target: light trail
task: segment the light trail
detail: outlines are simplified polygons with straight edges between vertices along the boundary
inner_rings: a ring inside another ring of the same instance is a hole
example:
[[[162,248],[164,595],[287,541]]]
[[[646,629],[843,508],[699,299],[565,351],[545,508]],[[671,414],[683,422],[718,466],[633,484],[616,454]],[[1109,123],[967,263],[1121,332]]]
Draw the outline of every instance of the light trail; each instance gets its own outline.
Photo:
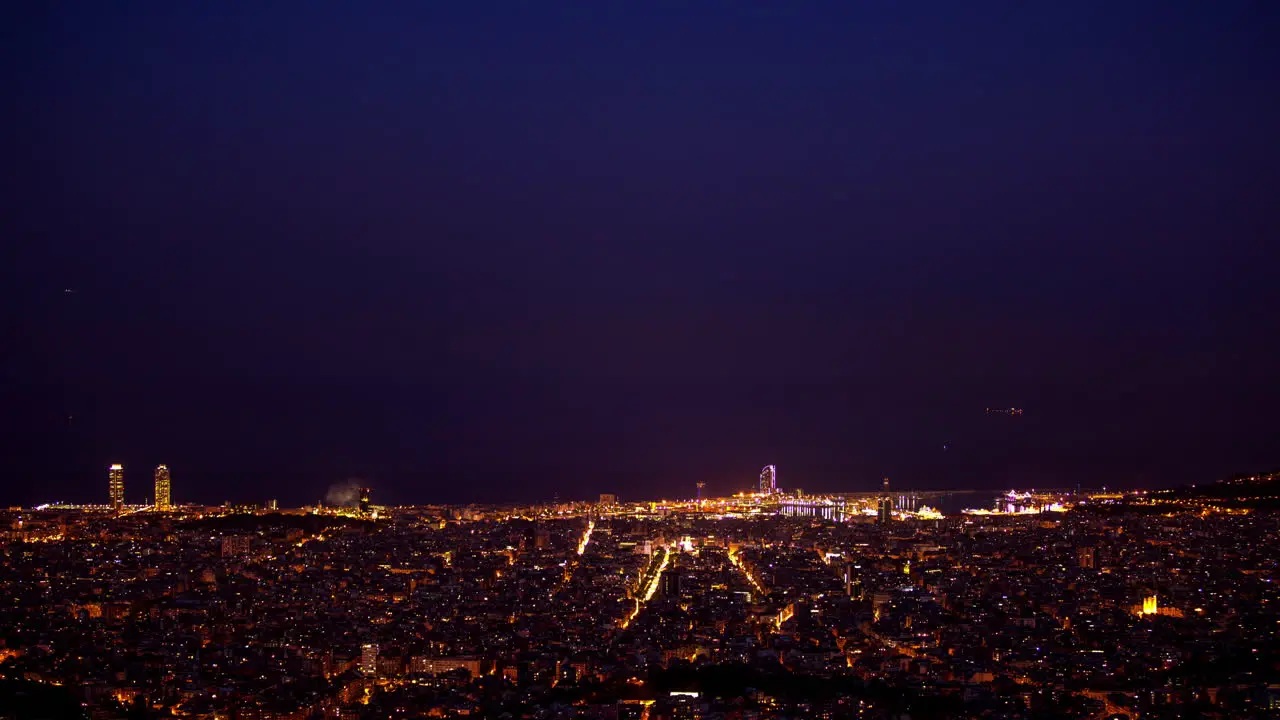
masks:
[[[669,564],[671,553],[669,549],[663,548],[664,556],[647,589],[643,601],[647,602],[652,599],[659,585],[661,576]]]
[[[641,611],[644,604],[648,602],[655,595],[660,582],[661,576],[669,564],[671,553],[669,549],[663,548],[663,557],[656,571],[644,591],[642,598],[636,599],[634,608],[630,615],[623,622],[620,629],[625,629],[631,624]]]
[[[742,573],[761,596],[764,596],[768,594],[761,583],[747,570],[742,561],[738,549],[731,547],[728,554],[729,559],[732,565]]]
[[[776,617],[774,623],[775,629],[780,630],[783,624],[794,616],[794,605],[791,604],[782,609]]]
[[[590,520],[586,530],[577,548],[577,554],[580,556],[584,554],[591,537],[591,535],[595,525],[594,520]]]

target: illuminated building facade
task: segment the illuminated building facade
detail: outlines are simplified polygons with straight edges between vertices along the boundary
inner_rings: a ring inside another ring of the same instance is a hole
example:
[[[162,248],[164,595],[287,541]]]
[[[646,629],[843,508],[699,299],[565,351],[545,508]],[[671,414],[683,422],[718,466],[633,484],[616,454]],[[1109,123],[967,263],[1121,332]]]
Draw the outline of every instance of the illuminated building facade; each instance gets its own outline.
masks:
[[[114,464],[109,467],[109,496],[112,507],[117,510],[123,508],[124,498],[124,472],[122,464]]]
[[[155,470],[154,476],[155,488],[155,508],[158,510],[169,510],[171,507],[171,483],[170,472],[167,465],[160,464]]]
[[[250,554],[251,547],[250,538],[246,536],[224,536],[221,540],[221,556],[225,558],[231,557],[244,556]]]
[[[481,667],[482,663],[479,657],[469,656],[445,657],[413,656],[408,663],[408,670],[411,674],[420,673],[438,674],[463,669],[467,670],[473,677],[478,677],[481,673]]]
[[[377,660],[379,652],[379,646],[375,643],[366,643],[362,647],[360,666],[360,671],[364,674],[371,677],[377,675]]]
[[[759,493],[764,494],[775,494],[777,491],[776,465],[769,465],[764,467],[760,475],[759,482]]]

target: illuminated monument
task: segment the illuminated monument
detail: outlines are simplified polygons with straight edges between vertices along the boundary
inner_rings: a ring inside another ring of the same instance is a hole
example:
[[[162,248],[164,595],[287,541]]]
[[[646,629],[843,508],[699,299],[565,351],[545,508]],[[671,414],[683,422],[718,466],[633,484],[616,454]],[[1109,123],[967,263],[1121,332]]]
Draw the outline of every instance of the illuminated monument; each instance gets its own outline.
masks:
[[[114,464],[109,467],[109,496],[112,507],[118,511],[122,508],[124,500],[124,472],[122,464]]]
[[[154,505],[157,510],[169,510],[171,507],[171,485],[170,472],[167,466],[162,464],[157,466],[154,473],[155,489],[155,501]]]
[[[768,465],[763,468],[759,478],[759,493],[764,494],[775,494],[777,490],[776,465]]]

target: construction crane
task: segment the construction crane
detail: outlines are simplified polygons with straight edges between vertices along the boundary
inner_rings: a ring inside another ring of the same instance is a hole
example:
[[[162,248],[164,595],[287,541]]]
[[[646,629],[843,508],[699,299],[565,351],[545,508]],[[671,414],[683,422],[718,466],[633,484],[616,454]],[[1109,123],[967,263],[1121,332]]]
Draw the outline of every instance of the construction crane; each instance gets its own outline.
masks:
[[[1023,410],[1019,408],[993,408],[989,407],[985,409],[987,414],[1002,414],[1010,416],[1020,416],[1024,414]]]

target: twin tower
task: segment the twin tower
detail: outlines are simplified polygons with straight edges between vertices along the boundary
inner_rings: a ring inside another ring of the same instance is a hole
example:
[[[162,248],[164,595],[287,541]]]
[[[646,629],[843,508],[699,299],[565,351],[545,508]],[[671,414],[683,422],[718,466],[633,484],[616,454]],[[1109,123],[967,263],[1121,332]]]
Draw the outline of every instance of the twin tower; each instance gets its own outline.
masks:
[[[171,506],[171,483],[170,472],[167,465],[162,464],[157,466],[154,472],[155,501],[154,506],[156,510],[169,510]],[[124,469],[122,464],[114,464],[109,467],[109,495],[112,508],[116,510],[122,510],[124,503]]]

